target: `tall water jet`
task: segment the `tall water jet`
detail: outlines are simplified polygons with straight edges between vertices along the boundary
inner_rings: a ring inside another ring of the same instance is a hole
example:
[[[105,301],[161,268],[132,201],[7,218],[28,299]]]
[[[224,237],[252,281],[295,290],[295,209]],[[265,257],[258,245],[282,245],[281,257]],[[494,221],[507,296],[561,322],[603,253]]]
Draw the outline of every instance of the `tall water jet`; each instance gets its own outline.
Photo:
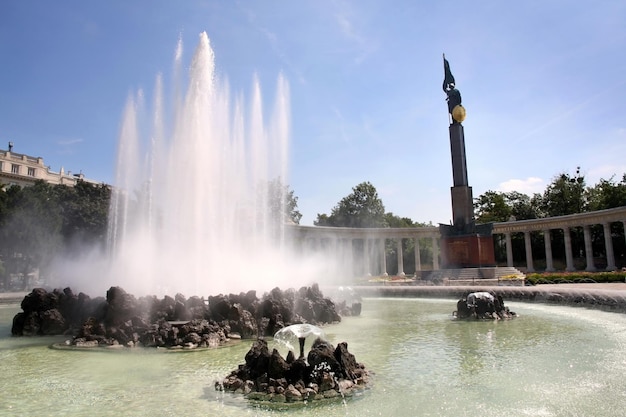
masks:
[[[206,33],[202,33],[190,66],[187,89],[180,101],[175,97],[167,109],[160,76],[155,89],[154,108],[148,133],[141,122],[145,119],[143,92],[130,97],[124,113],[118,148],[116,178],[110,211],[109,242],[112,266],[110,283],[121,285],[132,292],[162,294],[176,292],[204,294],[280,285],[287,282],[287,272],[292,268],[286,264],[283,209],[277,209],[268,188],[271,181],[286,181],[288,172],[289,123],[289,89],[287,81],[279,74],[273,114],[266,123],[259,81],[254,77],[251,100],[247,107],[241,95],[232,101],[227,83],[217,77],[213,51]],[[180,43],[176,53],[176,62],[180,63]]]

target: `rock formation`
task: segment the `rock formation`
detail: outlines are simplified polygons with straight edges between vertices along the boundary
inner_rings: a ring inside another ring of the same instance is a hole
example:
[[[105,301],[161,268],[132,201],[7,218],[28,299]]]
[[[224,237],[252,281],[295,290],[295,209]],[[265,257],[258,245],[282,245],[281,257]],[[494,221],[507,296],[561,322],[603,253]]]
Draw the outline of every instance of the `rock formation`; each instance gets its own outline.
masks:
[[[510,311],[504,304],[502,296],[496,295],[492,292],[482,291],[468,293],[457,302],[457,309],[452,315],[458,319],[507,319],[516,317],[516,313]]]
[[[24,298],[21,305],[23,311],[14,317],[12,331],[14,336],[24,336],[66,334],[74,336],[70,344],[80,347],[103,346],[137,346],[179,348],[213,347],[234,339],[252,339],[265,336],[272,336],[278,330],[288,325],[298,323],[320,324],[338,322],[341,318],[331,300],[324,297],[317,285],[284,291],[276,288],[258,298],[255,291],[237,294],[209,296],[207,300],[196,296],[188,298],[179,293],[174,297],[166,296],[162,299],[152,296],[137,298],[118,287],[111,287],[104,298],[92,299],[82,293],[75,295],[70,288],[49,292],[40,288],[35,289]]]
[[[251,400],[275,402],[290,402],[307,401],[351,396],[366,389],[370,375],[363,365],[357,362],[354,356],[347,350],[347,343],[343,342],[334,347],[329,343],[318,338],[313,344],[307,358],[296,359],[291,350],[285,360],[275,348],[270,352],[266,341],[261,339],[254,342],[251,348],[245,357],[245,362],[232,372],[222,381],[215,381],[215,389],[228,391],[242,394]]]

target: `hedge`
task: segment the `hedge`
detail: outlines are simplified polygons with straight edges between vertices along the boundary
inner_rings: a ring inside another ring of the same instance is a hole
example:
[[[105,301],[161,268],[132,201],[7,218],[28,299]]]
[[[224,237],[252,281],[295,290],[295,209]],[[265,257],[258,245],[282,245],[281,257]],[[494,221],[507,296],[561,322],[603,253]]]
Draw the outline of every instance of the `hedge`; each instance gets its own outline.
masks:
[[[526,285],[548,284],[569,283],[601,283],[622,282],[626,282],[626,272],[622,271],[606,272],[593,272],[576,271],[572,272],[544,273],[532,273],[526,275]]]

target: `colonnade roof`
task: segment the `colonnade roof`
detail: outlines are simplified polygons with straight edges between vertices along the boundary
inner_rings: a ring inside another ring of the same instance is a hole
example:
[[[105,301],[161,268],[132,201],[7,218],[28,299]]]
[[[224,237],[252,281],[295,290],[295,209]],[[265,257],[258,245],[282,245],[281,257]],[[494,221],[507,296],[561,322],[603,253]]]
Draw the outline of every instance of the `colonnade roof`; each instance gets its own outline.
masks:
[[[504,233],[547,230],[554,229],[559,229],[609,223],[622,221],[626,221],[626,206],[621,207],[562,216],[537,219],[524,220],[494,223],[493,226],[493,233]]]
[[[310,226],[290,225],[289,227],[294,229],[294,232],[304,238],[347,238],[360,239],[369,238],[373,239],[378,238],[418,238],[439,237],[439,230],[438,226],[431,226],[404,228],[362,228],[340,227],[314,226]]]

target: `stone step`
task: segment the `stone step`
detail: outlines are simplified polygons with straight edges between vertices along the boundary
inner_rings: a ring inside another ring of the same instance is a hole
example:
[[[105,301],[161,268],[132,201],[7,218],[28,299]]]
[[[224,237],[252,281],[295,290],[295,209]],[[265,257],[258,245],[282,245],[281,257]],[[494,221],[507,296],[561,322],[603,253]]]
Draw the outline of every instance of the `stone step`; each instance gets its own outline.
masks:
[[[505,280],[510,279],[513,281],[518,280],[523,280],[526,276],[514,267],[496,267],[494,268],[470,268],[448,269],[444,269],[431,272],[426,279],[433,281],[452,281],[456,283],[463,281],[465,282],[477,280],[484,282],[487,280],[497,282],[505,278]]]

